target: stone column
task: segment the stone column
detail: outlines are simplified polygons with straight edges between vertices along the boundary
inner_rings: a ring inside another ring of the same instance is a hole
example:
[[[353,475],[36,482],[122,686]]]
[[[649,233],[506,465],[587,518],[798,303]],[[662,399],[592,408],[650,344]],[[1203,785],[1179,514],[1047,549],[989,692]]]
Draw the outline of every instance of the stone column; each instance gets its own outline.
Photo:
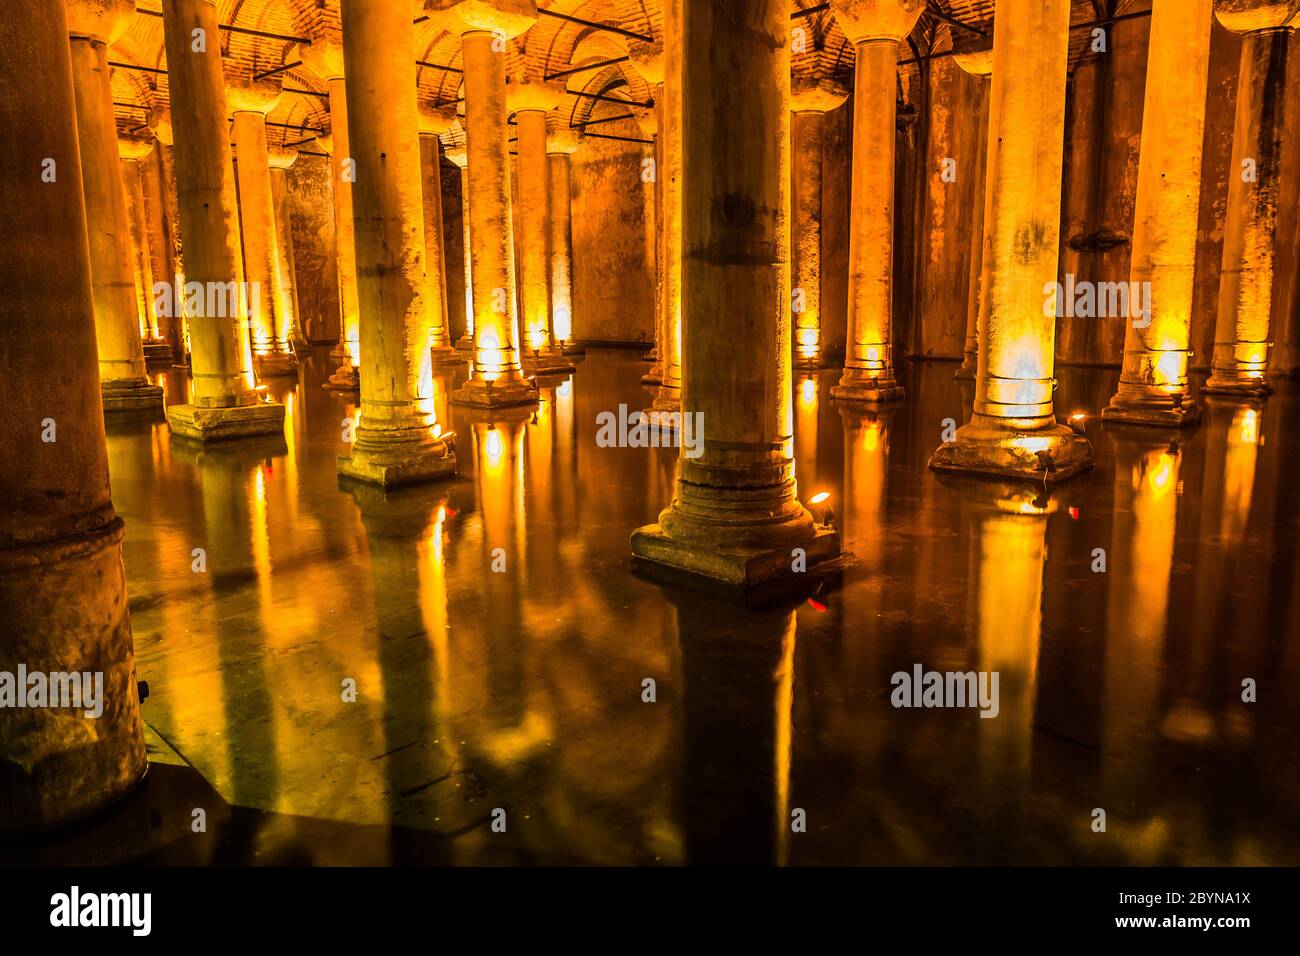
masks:
[[[143,167],[143,185],[152,269],[155,280],[172,284],[171,309],[157,310],[160,330],[166,337],[172,359],[179,363],[187,362],[186,337],[177,289],[183,290],[184,284],[179,253],[179,231],[171,157],[174,144],[173,128],[163,107],[155,107],[148,121],[158,142]]]
[[[426,0],[426,9],[442,17],[446,29],[461,35],[463,52],[469,187],[467,201],[471,247],[475,346],[472,377],[452,395],[455,403],[491,408],[537,402],[536,388],[522,375],[519,359],[519,328],[516,299],[505,75],[508,40],[527,31],[536,20],[536,4],[530,0]]]
[[[162,389],[149,383],[146,374],[134,280],[129,213],[119,158],[107,48],[125,29],[135,9],[134,0],[68,0],[67,13],[76,104],[76,118],[89,239],[97,348],[104,412],[157,412],[164,406]]]
[[[1175,427],[1190,425],[1200,419],[1200,409],[1192,400],[1187,376],[1199,209],[1203,131],[1210,50],[1212,0],[1155,0],[1152,11],[1132,247],[1131,279],[1122,371],[1116,393],[1102,413],[1102,419]],[[1149,315],[1138,311],[1144,303],[1149,305]]]
[[[1271,345],[1271,318],[1286,96],[1287,56],[1296,13],[1295,5],[1277,0],[1215,0],[1215,13],[1220,23],[1242,36],[1219,297],[1210,375],[1203,387],[1204,392],[1259,397],[1271,392],[1266,376]]]
[[[455,344],[457,352],[473,352],[473,309],[472,264],[468,202],[469,183],[468,172],[468,154],[464,147],[445,149],[443,155],[459,169],[461,196],[461,210],[463,262],[465,301],[466,330]]]
[[[652,363],[640,380],[643,385],[660,385],[663,377],[665,297],[664,230],[664,194],[662,170],[664,163],[664,142],[660,121],[664,101],[663,90],[663,56],[661,43],[655,43],[646,61],[636,60],[638,71],[650,86],[653,105],[648,108],[630,108],[643,134],[653,139],[654,178],[646,197],[647,217],[653,215],[653,251],[655,267],[655,307],[653,319],[653,341],[650,349],[643,357]],[[633,49],[651,48],[651,44],[641,44]]]
[[[186,316],[190,332],[193,404],[167,407],[167,419],[174,435],[204,441],[283,432],[284,406],[263,400],[254,389],[246,314],[247,293],[243,275],[235,181],[227,120],[228,115],[215,0],[171,0],[163,6],[171,114],[175,130],[175,165],[186,273]]]
[[[311,348],[302,328],[297,296],[296,271],[293,249],[291,216],[288,199],[288,170],[299,156],[296,150],[276,148],[268,151],[268,156],[278,257],[276,300],[276,314],[279,325],[279,335],[285,338],[296,354],[309,353]]]
[[[157,356],[157,347],[161,344],[170,353],[160,333],[154,293],[154,281],[148,236],[144,220],[144,204],[142,179],[144,162],[153,150],[153,141],[123,138],[118,141],[120,159],[119,164],[126,197],[130,229],[132,271],[136,292],[137,312],[143,349],[146,361]]]
[[[843,400],[876,401],[901,398],[904,391],[895,378],[892,354],[893,246],[894,220],[897,65],[900,42],[911,32],[925,5],[924,0],[833,0],[832,11],[855,50],[855,67],[849,263],[848,320],[845,365],[840,383],[831,389],[832,397]]]
[[[146,761],[121,550],[123,526],[111,503],[96,351],[95,304],[81,166],[78,144],[78,113],[64,4],[36,0],[12,0],[0,15],[0,59],[8,77],[0,98],[0,170],[0,238],[6,250],[0,264],[0,353],[4,358],[6,424],[0,434],[0,578],[0,671],[16,679],[21,667],[29,678],[11,690],[28,703],[30,675],[60,672],[89,675],[95,700],[82,696],[79,706],[19,706],[11,699],[0,710],[0,838],[65,826],[98,812],[126,794],[145,775]],[[74,38],[106,4],[71,4],[73,43],[84,61],[101,42]],[[117,173],[116,146],[111,139],[113,173]],[[131,6],[117,3],[109,17]]]
[[[227,93],[233,121],[231,134],[236,154],[245,269],[249,290],[251,340],[254,363],[259,376],[296,375],[298,364],[291,337],[291,317],[288,313],[289,303],[283,293],[283,281],[266,131],[266,117],[277,105],[280,95],[279,85],[256,84],[230,86]]]
[[[957,380],[974,380],[977,371],[978,331],[981,322],[986,320],[988,272],[989,259],[984,255],[987,242],[988,209],[993,198],[988,186],[987,170],[989,117],[991,113],[991,77],[993,65],[992,47],[994,26],[991,18],[978,24],[986,33],[971,40],[969,33],[955,30],[954,41],[961,52],[953,57],[958,66],[979,81],[981,110],[978,118],[982,142],[976,151],[975,181],[977,188],[974,220],[972,230],[972,254],[968,279],[969,289],[963,359],[955,374]]]
[[[518,238],[520,287],[521,347],[524,368],[529,375],[571,372],[575,366],[555,346],[551,318],[550,261],[549,248],[550,198],[548,186],[547,139],[547,113],[557,105],[562,94],[554,85],[526,82],[506,84],[508,108],[515,115],[518,159],[518,198],[513,217]]]
[[[993,199],[986,214],[989,316],[979,329],[978,369],[972,420],[936,450],[929,464],[934,469],[988,474],[1046,482],[1063,480],[1092,466],[1092,451],[1087,439],[1070,427],[1057,424],[1053,408],[1055,299],[1051,293],[1057,281],[1063,139],[1070,0],[1001,0],[996,17],[987,174]]]
[[[423,107],[419,109],[423,222],[425,242],[425,267],[427,286],[426,304],[429,344],[434,365],[462,364],[464,360],[456,351],[451,343],[448,316],[441,186],[441,161],[442,151],[440,135],[448,130],[457,118],[453,107],[436,110]]]
[[[835,80],[797,77],[792,82],[792,185],[791,189],[792,225],[791,261],[792,275],[791,307],[794,327],[793,344],[795,366],[808,369],[819,368],[822,363],[820,294],[821,290],[822,208],[823,181],[822,172],[824,114],[844,104],[848,91]]]
[[[657,147],[660,153],[656,174],[660,181],[662,200],[659,257],[662,279],[659,356],[661,376],[657,392],[649,412],[667,416],[680,411],[683,376],[683,257],[684,251],[683,220],[683,56],[680,42],[683,26],[683,0],[664,0],[664,37],[673,39],[664,44],[659,105]]]
[[[351,149],[357,170],[354,204],[361,348],[366,358],[360,370],[360,419],[351,453],[338,459],[338,471],[344,477],[388,487],[455,475],[456,455],[433,422],[431,358],[428,341],[420,153],[417,131],[416,80],[413,28],[409,0],[342,0],[342,12]]]
[[[552,333],[561,351],[574,339],[572,288],[573,278],[573,248],[571,210],[571,156],[580,143],[573,129],[560,128],[547,136],[547,183],[550,215],[548,224],[550,261],[550,281]]]
[[[299,47],[297,57],[327,83],[331,122],[330,132],[332,184],[336,238],[336,257],[339,293],[341,339],[331,356],[341,363],[324,387],[344,391],[357,390],[360,382],[358,371],[361,361],[353,199],[355,167],[349,141],[349,105],[347,100],[343,48],[337,37],[315,37],[309,46]]]
[[[789,240],[788,223],[790,89],[789,4],[780,0],[752,0],[744,4],[683,4],[683,29],[666,31],[669,37],[682,36],[682,154],[683,300],[691,310],[683,322],[682,448],[675,499],[655,524],[634,531],[630,546],[637,557],[744,588],[839,555],[839,533],[817,525],[797,498],[793,462],[790,328],[787,309]]]

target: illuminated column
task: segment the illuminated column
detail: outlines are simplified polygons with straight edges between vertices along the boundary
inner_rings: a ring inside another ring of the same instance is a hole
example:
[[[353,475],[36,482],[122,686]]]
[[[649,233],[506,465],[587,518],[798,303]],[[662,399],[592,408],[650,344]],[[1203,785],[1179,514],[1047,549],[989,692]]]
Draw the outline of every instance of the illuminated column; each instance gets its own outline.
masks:
[[[653,234],[656,287],[655,309],[653,327],[653,343],[646,357],[653,363],[640,379],[643,385],[660,385],[663,379],[664,328],[667,312],[665,301],[666,291],[664,240],[665,214],[664,208],[665,140],[663,127],[665,66],[664,42],[641,40],[626,46],[628,58],[649,88],[652,106],[630,108],[643,134],[653,139],[654,177],[646,200],[653,206],[654,228]]]
[[[658,143],[661,155],[655,173],[661,181],[662,199],[660,211],[662,220],[659,253],[663,277],[660,355],[660,383],[650,411],[670,415],[680,411],[683,375],[683,266],[684,244],[683,207],[684,144],[683,125],[683,59],[681,38],[683,27],[683,0],[663,0],[664,36],[672,39],[664,45]]]
[[[529,375],[571,371],[575,367],[555,346],[551,326],[549,234],[550,200],[548,185],[546,115],[556,105],[561,94],[552,86],[533,83],[511,83],[506,86],[509,111],[515,114],[518,160],[517,201],[512,218],[518,237],[520,286],[519,307],[521,318],[521,349],[524,367]]]
[[[277,245],[278,267],[275,274],[277,279],[275,315],[277,324],[277,336],[288,342],[295,353],[310,352],[310,345],[302,329],[298,303],[290,210],[288,200],[288,170],[297,159],[298,151],[287,149],[270,149],[268,155]]]
[[[464,360],[453,348],[450,338],[447,311],[447,298],[441,189],[441,144],[439,136],[450,128],[456,117],[453,109],[435,110],[421,106],[419,110],[422,198],[425,251],[425,269],[427,286],[426,303],[429,344],[434,364],[461,364]]]
[[[360,417],[350,455],[338,458],[338,472],[345,477],[389,487],[455,474],[456,456],[433,422],[433,385],[427,323],[420,149],[417,135],[416,77],[414,57],[393,52],[414,50],[413,26],[408,0],[342,0],[344,46],[348,69],[349,132],[357,174],[354,186],[360,339],[365,361],[360,370]]]
[[[470,222],[468,205],[469,183],[467,150],[462,147],[444,150],[444,154],[460,171],[463,263],[465,294],[466,331],[454,346],[458,352],[473,352],[474,324]]]
[[[266,116],[279,102],[280,88],[253,85],[228,88],[227,92],[233,119],[231,136],[235,149],[246,278],[249,284],[249,303],[252,351],[257,372],[263,376],[296,375],[298,364],[291,339],[287,299],[283,293],[283,282],[266,132]]]
[[[119,157],[107,48],[125,29],[135,9],[134,0],[69,0],[67,11],[76,104],[76,119],[89,239],[96,339],[104,411],[110,413],[128,411],[158,412],[163,406],[162,388],[149,384],[146,374],[138,310],[136,301],[129,216]]]
[[[349,110],[346,91],[343,47],[335,37],[314,38],[310,45],[298,47],[297,57],[327,83],[330,111],[331,178],[336,238],[336,256],[339,296],[341,339],[331,354],[340,364],[324,387],[342,391],[357,390],[360,382],[358,370],[361,360],[353,198],[355,167],[349,141]]]
[[[166,183],[164,151],[173,145],[171,122],[164,117],[161,109],[155,109],[149,120],[158,143],[141,163],[141,174],[144,224],[153,282],[172,284],[171,309],[161,310],[154,306],[161,342],[144,344],[146,360],[184,359],[182,348],[175,291],[177,284],[179,268],[174,255],[175,249],[170,206],[172,200]]]
[[[839,554],[839,533],[814,524],[813,516],[797,501],[793,461],[790,326],[785,302],[788,291],[789,90],[788,3],[778,0],[754,0],[731,8],[710,4],[684,4],[682,151],[688,165],[682,177],[683,298],[692,311],[684,320],[681,458],[675,498],[656,524],[636,529],[630,542],[635,556],[742,587],[789,574],[804,561],[808,567]]]
[[[1175,427],[1193,424],[1200,416],[1199,408],[1191,399],[1187,376],[1200,194],[1202,142],[1209,61],[1212,0],[1156,0],[1152,13],[1132,248],[1130,299],[1122,371],[1116,394],[1102,413],[1103,419]],[[1131,306],[1136,295],[1138,303],[1149,303],[1150,315],[1140,314]]]
[[[567,128],[561,128],[547,136],[547,181],[549,193],[549,223],[550,281],[552,334],[561,349],[574,338],[572,290],[573,268],[573,250],[571,208],[571,156],[579,144],[577,133]]]
[[[832,11],[855,50],[855,65],[849,261],[848,336],[844,371],[839,384],[831,389],[832,397],[843,400],[876,401],[903,397],[903,389],[895,379],[892,357],[893,256],[897,65],[900,42],[911,32],[924,6],[924,0],[833,0]]]
[[[1218,308],[1210,375],[1203,387],[1204,392],[1260,397],[1272,392],[1265,379],[1271,345],[1271,317],[1286,97],[1288,47],[1294,27],[1286,25],[1297,13],[1295,5],[1273,0],[1215,0],[1215,13],[1221,24],[1242,36]]]
[[[831,79],[818,80],[810,77],[795,77],[792,90],[792,231],[791,258],[792,278],[791,305],[794,327],[794,362],[797,367],[813,369],[821,366],[821,298],[822,206],[823,184],[822,167],[824,114],[844,104],[848,90]]]
[[[462,36],[469,187],[467,200],[471,244],[475,347],[472,376],[452,397],[455,403],[493,408],[537,402],[537,392],[520,368],[505,80],[508,40],[527,31],[536,20],[536,5],[530,0],[426,0],[426,9],[442,14],[447,29]]]
[[[142,181],[144,159],[152,152],[153,140],[119,139],[120,168],[127,204],[130,235],[132,270],[135,285],[138,321],[145,357],[151,357],[150,347],[158,345],[161,341],[153,291],[154,284],[148,237],[144,222],[144,205]]]
[[[283,432],[284,406],[260,400],[253,388],[250,345],[245,317],[245,299],[235,182],[227,121],[227,108],[215,0],[175,0],[163,6],[171,111],[175,132],[175,162],[186,275],[186,315],[190,330],[193,404],[168,406],[166,415],[173,434],[204,441]],[[188,291],[197,288],[195,307],[191,312]]]
[[[1071,427],[1058,425],[1053,410],[1055,297],[1049,294],[1057,280],[1063,134],[1070,0],[1001,0],[996,18],[990,112],[988,175],[992,200],[987,211],[988,319],[979,329],[978,371],[972,420],[935,451],[929,466],[936,469],[1007,476],[1046,482],[1063,480],[1092,466],[1091,445]]]
[[[111,503],[96,354],[95,307],[82,179],[77,132],[77,106],[64,6],[39,0],[12,0],[0,15],[0,58],[8,79],[0,96],[0,168],[0,238],[6,250],[0,264],[0,355],[4,355],[6,425],[0,434],[0,576],[0,672],[51,675],[58,672],[99,676],[96,703],[82,696],[83,707],[15,706],[12,698],[0,711],[0,838],[58,827],[90,816],[125,795],[147,771],[121,551],[123,525]],[[85,15],[104,4],[70,6],[85,28]],[[72,41],[84,58],[95,43]],[[113,172],[117,173],[116,146],[110,137]],[[29,686],[18,685],[17,693],[30,702]]]
[[[978,331],[980,323],[986,321],[988,296],[985,292],[989,281],[989,259],[986,255],[988,214],[992,198],[987,172],[989,117],[991,110],[990,78],[993,64],[992,48],[993,22],[990,18],[979,24],[987,33],[973,43],[965,32],[959,30],[954,38],[962,52],[954,56],[955,62],[967,73],[979,79],[980,99],[983,109],[979,117],[981,137],[976,149],[975,182],[977,186],[974,223],[972,229],[972,254],[969,273],[966,329],[962,362],[954,374],[957,380],[974,380],[977,371]]]

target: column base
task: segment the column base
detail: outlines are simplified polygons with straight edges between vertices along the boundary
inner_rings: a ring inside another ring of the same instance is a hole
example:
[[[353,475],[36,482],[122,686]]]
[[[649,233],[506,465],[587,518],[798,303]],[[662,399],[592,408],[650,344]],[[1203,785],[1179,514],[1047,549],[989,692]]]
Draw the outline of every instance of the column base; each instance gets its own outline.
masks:
[[[640,379],[641,384],[646,385],[657,386],[662,383],[662,368],[656,364],[651,367]]]
[[[11,708],[0,721],[0,838],[45,831],[83,820],[120,800],[144,777],[147,767],[121,550],[123,522],[116,517],[96,530],[24,547],[0,550],[0,647],[5,647],[5,668],[23,666],[29,674],[82,673],[101,674],[97,706],[80,708],[41,706]]]
[[[293,340],[292,347],[295,354],[301,357],[311,354],[312,350],[312,344],[304,337],[302,338],[296,338]]]
[[[1050,483],[1060,482],[1091,468],[1094,463],[1091,445],[1087,438],[1067,426],[1057,425],[1042,429],[1020,431],[993,425],[971,423],[958,429],[953,441],[942,444],[932,455],[928,466],[933,470]]]
[[[248,405],[221,407],[207,407],[191,405],[170,406],[166,409],[167,421],[173,435],[201,443],[215,442],[260,435],[283,434],[285,407],[279,403],[258,402]]]
[[[106,414],[131,413],[146,413],[161,412],[164,407],[163,388],[152,384],[118,381],[103,381],[101,387],[103,409]]]
[[[539,399],[538,391],[533,383],[525,379],[519,379],[502,382],[489,382],[472,378],[460,388],[452,392],[451,399],[453,404],[471,406],[482,408],[498,408],[536,404]]]
[[[456,366],[464,365],[470,358],[458,350],[450,346],[431,349],[432,364],[436,367]]]
[[[526,375],[539,375],[565,373],[574,371],[576,366],[559,351],[549,351],[522,356],[522,366]]]
[[[587,347],[585,343],[578,341],[573,341],[568,343],[563,344],[561,350],[565,356],[585,356],[587,351]]]
[[[273,352],[262,354],[254,354],[254,366],[258,377],[297,376],[299,365],[297,354],[293,352]]]
[[[337,457],[337,469],[341,478],[381,487],[385,489],[456,476],[457,462],[454,450],[443,440],[431,440],[418,442],[398,442],[368,447],[354,446],[350,455]]]
[[[954,376],[954,380],[974,380],[976,376],[977,366],[977,354],[969,351],[964,353],[962,362],[955,371]]]
[[[779,580],[793,578],[802,572],[793,571],[793,548],[802,548],[805,553],[805,567],[809,569],[841,557],[840,533],[832,527],[815,526],[812,537],[801,543],[771,548],[738,546],[724,549],[712,549],[672,538],[663,531],[660,523],[640,527],[632,534],[630,544],[634,557],[718,582],[733,588],[745,589]]]
[[[666,416],[679,415],[674,425],[670,419],[659,427],[669,433],[675,432],[680,425],[681,401],[681,387],[667,386],[660,384],[652,404],[642,412],[648,418],[655,416],[661,420]]]
[[[348,364],[339,367],[321,387],[325,389],[335,391],[359,391],[360,387],[359,369],[355,366]]]
[[[1158,396],[1146,401],[1135,400],[1121,401],[1118,395],[1111,398],[1110,404],[1101,411],[1101,421],[1179,429],[1192,426],[1201,420],[1201,410],[1199,405],[1187,399],[1179,405],[1175,405],[1166,398],[1162,402]]]
[[[465,334],[455,344],[454,348],[458,352],[472,353],[474,350],[474,341],[471,335]]]
[[[873,403],[900,400],[905,396],[905,391],[890,372],[873,378],[854,370],[845,370],[839,383],[830,389],[831,399],[846,402]]]
[[[143,343],[143,351],[146,363],[159,363],[170,362],[173,357],[173,351],[170,343],[162,339],[155,341],[147,341]]]
[[[1213,371],[1201,388],[1202,393],[1251,398],[1265,398],[1274,390],[1264,377],[1239,377],[1230,373]]]

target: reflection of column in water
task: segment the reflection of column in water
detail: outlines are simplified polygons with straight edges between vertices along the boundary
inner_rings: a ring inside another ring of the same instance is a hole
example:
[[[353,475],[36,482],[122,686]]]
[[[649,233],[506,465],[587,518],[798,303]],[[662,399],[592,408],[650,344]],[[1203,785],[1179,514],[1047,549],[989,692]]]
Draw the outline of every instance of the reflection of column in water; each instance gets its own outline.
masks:
[[[664,595],[676,605],[683,686],[685,764],[679,789],[688,863],[778,864],[786,862],[791,823],[789,786],[792,754],[793,671],[796,619],[792,610],[750,611],[728,602],[692,592],[667,590]]]
[[[795,428],[794,435],[796,478],[801,497],[805,502],[822,489],[817,485],[818,416],[819,406],[819,375],[815,372],[807,372],[800,375],[795,387]]]
[[[1107,610],[1105,656],[1105,783],[1109,799],[1142,792],[1140,776],[1157,729],[1171,571],[1174,548],[1182,455],[1177,431],[1140,427],[1106,429],[1114,443],[1115,471],[1111,541],[1107,556]]]
[[[883,534],[885,523],[885,498],[889,451],[890,424],[895,410],[887,405],[878,411],[845,404],[839,408],[844,424],[844,500],[842,504],[840,524],[846,547],[869,569],[878,569],[883,549]]]

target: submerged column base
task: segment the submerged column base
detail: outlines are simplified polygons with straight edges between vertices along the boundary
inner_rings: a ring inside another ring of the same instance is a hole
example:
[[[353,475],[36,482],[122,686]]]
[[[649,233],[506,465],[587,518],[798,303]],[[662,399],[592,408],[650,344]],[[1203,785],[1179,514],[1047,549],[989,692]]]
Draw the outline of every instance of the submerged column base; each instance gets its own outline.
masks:
[[[358,438],[349,455],[337,457],[337,472],[343,478],[385,488],[390,488],[455,476],[457,469],[457,461],[453,445],[444,440],[433,438],[425,427],[410,429],[402,428]]]
[[[475,349],[473,334],[466,333],[455,343],[454,348],[457,352],[467,352],[472,353]]]
[[[464,364],[468,359],[458,348],[450,346],[444,347],[435,347],[431,349],[431,358],[434,366],[439,367]]]
[[[1105,422],[1118,422],[1168,428],[1179,428],[1190,427],[1200,421],[1202,409],[1190,397],[1180,392],[1172,395],[1159,389],[1147,390],[1142,388],[1127,393],[1122,383],[1120,389],[1111,399],[1109,404],[1101,413],[1101,419]]]
[[[1050,484],[1063,481],[1091,468],[1094,463],[1092,448],[1088,439],[1067,426],[1056,424],[1046,428],[1021,430],[991,423],[987,417],[977,415],[973,422],[958,429],[953,440],[940,445],[928,464],[932,470],[1027,480]]]
[[[953,377],[957,380],[974,380],[976,376],[977,364],[978,357],[975,349],[968,348],[964,351],[962,362],[956,370]]]
[[[104,413],[122,413],[161,412],[164,407],[163,389],[144,380],[104,380],[101,384],[101,391]]]
[[[254,361],[255,369],[258,375],[271,377],[297,375],[299,364],[297,354],[292,352],[273,352],[261,354],[254,354]]]
[[[171,344],[165,339],[160,338],[152,340],[144,340],[143,345],[143,351],[146,363],[163,362],[170,362],[174,356]]]
[[[359,391],[360,387],[359,369],[355,365],[348,364],[339,366],[322,387],[334,391]]]
[[[452,392],[451,400],[454,404],[488,408],[506,407],[535,404],[540,398],[535,384],[523,378],[501,382],[491,382],[471,378],[460,388]]]
[[[899,400],[905,396],[905,390],[895,379],[892,370],[884,369],[873,374],[865,370],[845,369],[839,383],[830,389],[830,394],[833,399],[840,401],[863,402],[877,402]]]
[[[1226,395],[1249,398],[1265,398],[1273,392],[1273,388],[1262,375],[1257,377],[1242,376],[1229,372],[1213,371],[1200,390],[1208,394]]]
[[[540,374],[548,374],[575,371],[576,365],[558,350],[551,349],[523,355],[522,362],[524,372],[529,375]]]
[[[663,523],[640,527],[632,533],[630,544],[635,557],[738,588],[747,588],[781,579],[792,578],[800,573],[793,570],[796,560],[793,549],[802,548],[804,565],[807,569],[841,557],[840,533],[830,526],[813,526],[811,536],[795,544],[765,547],[757,544],[738,544],[726,547],[707,547],[687,539],[675,538],[665,531]]]
[[[210,407],[190,405],[169,406],[166,410],[167,422],[173,435],[202,443],[273,434],[283,434],[285,409],[280,403],[256,402],[252,404],[224,407]]]

